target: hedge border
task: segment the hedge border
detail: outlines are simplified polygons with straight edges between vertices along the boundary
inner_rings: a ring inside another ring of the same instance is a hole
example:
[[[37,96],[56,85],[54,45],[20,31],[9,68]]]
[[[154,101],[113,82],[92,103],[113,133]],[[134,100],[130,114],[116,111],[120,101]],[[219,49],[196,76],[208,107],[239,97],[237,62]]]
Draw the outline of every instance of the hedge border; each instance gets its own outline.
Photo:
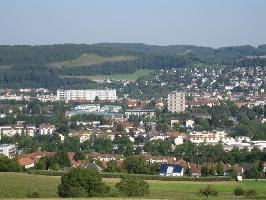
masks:
[[[197,181],[201,182],[218,181],[216,182],[223,181],[233,181],[235,180],[228,176],[224,177],[225,176],[219,176],[199,177],[185,177],[187,176],[179,177],[164,176],[156,175],[134,174],[111,173],[103,173],[105,172],[101,173],[101,174],[103,178],[121,178],[125,176],[130,176],[143,179],[146,180],[152,180],[171,181]],[[39,170],[30,170],[26,173],[38,175],[55,176],[61,176],[67,173],[67,171],[57,171]]]

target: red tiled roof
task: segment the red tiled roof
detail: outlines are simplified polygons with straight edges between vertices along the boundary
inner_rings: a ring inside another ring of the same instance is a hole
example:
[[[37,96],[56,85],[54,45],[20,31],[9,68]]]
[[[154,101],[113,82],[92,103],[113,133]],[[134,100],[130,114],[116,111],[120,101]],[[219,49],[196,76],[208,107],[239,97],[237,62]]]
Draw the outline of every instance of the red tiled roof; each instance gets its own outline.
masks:
[[[18,159],[18,163],[22,166],[30,165],[31,164],[35,163],[34,160],[30,159],[32,158],[26,157],[22,157]]]
[[[201,166],[197,164],[190,164],[190,168],[192,173],[201,173]]]
[[[39,127],[41,129],[45,129],[54,128],[54,125],[50,124],[40,124]]]
[[[172,137],[176,137],[181,136],[186,137],[186,134],[184,132],[172,131],[168,131],[170,132],[166,132],[167,136]]]
[[[56,152],[51,152],[41,151],[37,151],[29,154],[24,154],[19,157],[22,158],[29,158],[33,160],[37,163],[40,159],[41,158],[45,156],[52,156],[56,154]]]

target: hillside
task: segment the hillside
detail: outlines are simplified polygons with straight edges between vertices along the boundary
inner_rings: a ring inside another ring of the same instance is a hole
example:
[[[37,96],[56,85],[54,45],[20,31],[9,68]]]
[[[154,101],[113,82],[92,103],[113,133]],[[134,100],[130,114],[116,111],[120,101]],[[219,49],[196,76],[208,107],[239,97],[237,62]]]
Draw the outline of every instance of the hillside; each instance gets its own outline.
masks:
[[[94,45],[78,44],[51,45],[33,46],[22,45],[16,46],[0,46],[0,88],[7,87],[38,87],[57,88],[94,87],[95,83],[90,80],[81,78],[78,76],[93,76],[114,75],[133,74],[139,69],[151,69],[153,70],[160,69],[188,67],[200,65],[210,66],[225,65],[252,66],[258,66],[256,65],[266,66],[266,45],[262,45],[257,47],[248,46],[226,47],[215,49],[208,47],[203,47],[187,45],[175,45],[165,46],[147,45],[138,43],[134,44],[124,43],[103,43]],[[74,77],[65,79],[60,77]]]

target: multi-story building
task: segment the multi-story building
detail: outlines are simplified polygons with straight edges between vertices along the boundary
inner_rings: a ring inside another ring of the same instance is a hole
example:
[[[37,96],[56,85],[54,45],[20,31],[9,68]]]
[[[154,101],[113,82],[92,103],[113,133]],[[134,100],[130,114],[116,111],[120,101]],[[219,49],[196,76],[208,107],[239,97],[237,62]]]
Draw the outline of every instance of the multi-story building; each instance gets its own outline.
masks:
[[[55,126],[51,124],[40,124],[39,127],[39,134],[42,135],[49,135],[53,134],[56,130]]]
[[[13,144],[0,144],[0,155],[3,155],[9,157],[7,158],[12,158],[16,156],[17,152],[16,146]]]
[[[194,132],[189,133],[189,139],[191,142],[199,144],[199,143],[216,144],[220,142],[226,141],[227,135],[227,133],[223,131],[216,131],[208,132],[204,131],[202,132],[198,132],[194,131]]]
[[[140,109],[127,109],[126,111],[125,109],[125,114],[127,118],[130,118],[128,117],[132,115],[137,116],[149,116],[151,117],[155,115],[155,111],[154,110]]]
[[[22,134],[27,135],[33,137],[35,135],[36,131],[37,131],[35,126],[31,125],[7,125],[3,126],[0,126],[0,135],[11,136],[18,135],[24,135]],[[0,137],[1,139],[1,136]]]
[[[183,112],[185,109],[185,93],[174,91],[168,94],[168,111],[173,112],[171,113],[178,112]]]
[[[76,101],[94,101],[98,96],[99,100],[117,100],[116,90],[114,89],[97,90],[95,89],[87,89],[85,90],[57,90],[57,98],[58,100],[69,101],[71,100]]]

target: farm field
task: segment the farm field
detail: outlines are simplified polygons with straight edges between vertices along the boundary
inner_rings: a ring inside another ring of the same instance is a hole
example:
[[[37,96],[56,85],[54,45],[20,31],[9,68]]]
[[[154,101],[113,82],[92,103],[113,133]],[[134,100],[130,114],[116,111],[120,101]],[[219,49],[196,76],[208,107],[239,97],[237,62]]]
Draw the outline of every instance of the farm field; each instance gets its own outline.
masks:
[[[154,70],[146,69],[141,69],[137,70],[133,73],[128,74],[124,74],[106,75],[88,76],[62,76],[62,78],[73,78],[88,79],[96,81],[106,80],[108,79],[112,80],[117,81],[123,80],[134,81],[140,78],[148,75],[152,73],[153,71]]]
[[[136,58],[132,56],[115,56],[109,57],[101,56],[94,54],[82,54],[80,57],[74,60],[72,60],[60,62],[49,64],[49,66],[57,68],[66,67],[74,67],[87,66],[95,64],[101,64],[109,62],[114,62],[132,60]]]
[[[146,199],[204,199],[196,196],[198,189],[206,185],[210,184],[218,190],[218,196],[210,199],[222,200],[229,199],[236,199],[233,195],[233,191],[236,186],[240,186],[246,189],[256,189],[259,195],[260,199],[266,199],[266,181],[245,181],[241,183],[233,182],[197,182],[175,181],[161,181],[151,180],[147,181],[150,185],[151,190],[150,194]],[[60,177],[56,177],[39,175],[35,175],[19,173],[0,173],[0,199],[5,198],[26,198],[34,192],[38,192],[41,198],[46,198],[50,199],[59,198],[57,194],[57,187],[60,183]],[[120,180],[117,178],[105,178],[102,180],[112,187]],[[116,199],[122,199],[121,197]]]

